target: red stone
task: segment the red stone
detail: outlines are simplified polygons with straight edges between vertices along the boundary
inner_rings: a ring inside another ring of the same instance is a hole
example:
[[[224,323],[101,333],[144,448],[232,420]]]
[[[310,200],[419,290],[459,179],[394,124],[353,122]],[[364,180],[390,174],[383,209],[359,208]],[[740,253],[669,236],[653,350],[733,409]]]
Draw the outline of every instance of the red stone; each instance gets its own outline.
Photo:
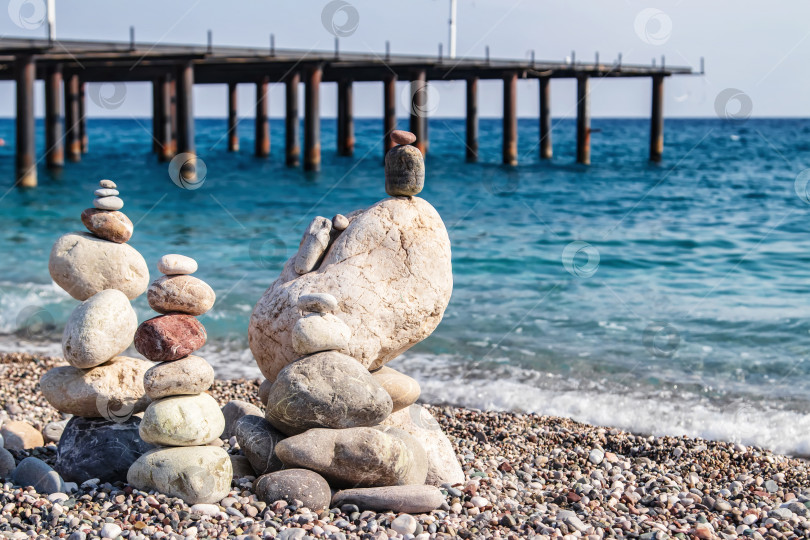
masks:
[[[391,139],[395,144],[400,145],[406,145],[414,143],[416,140],[416,136],[412,133],[407,131],[399,130],[395,130],[391,132]]]
[[[182,314],[170,314],[156,317],[143,322],[138,328],[134,337],[134,344],[137,351],[149,360],[158,362],[178,360],[192,353],[200,348],[205,344],[207,337],[204,327],[194,316]]]

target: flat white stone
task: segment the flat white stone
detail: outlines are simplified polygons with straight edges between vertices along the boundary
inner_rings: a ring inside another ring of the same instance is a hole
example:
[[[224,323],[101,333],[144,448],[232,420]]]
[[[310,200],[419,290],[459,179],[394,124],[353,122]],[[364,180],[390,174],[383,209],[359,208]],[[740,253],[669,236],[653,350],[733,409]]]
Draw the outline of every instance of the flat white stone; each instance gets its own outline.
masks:
[[[112,211],[119,210],[124,206],[123,200],[118,197],[114,196],[108,196],[94,199],[93,203],[94,207],[103,210],[108,210]]]
[[[101,188],[94,191],[94,196],[101,198],[101,197],[118,196],[120,192],[116,189],[108,188]]]
[[[102,188],[116,189],[117,185],[112,180],[106,179],[104,179],[99,182],[99,186]]]
[[[157,265],[158,271],[166,275],[187,275],[192,274],[198,270],[198,264],[194,259],[183,255],[175,254],[166,254],[159,259]]]

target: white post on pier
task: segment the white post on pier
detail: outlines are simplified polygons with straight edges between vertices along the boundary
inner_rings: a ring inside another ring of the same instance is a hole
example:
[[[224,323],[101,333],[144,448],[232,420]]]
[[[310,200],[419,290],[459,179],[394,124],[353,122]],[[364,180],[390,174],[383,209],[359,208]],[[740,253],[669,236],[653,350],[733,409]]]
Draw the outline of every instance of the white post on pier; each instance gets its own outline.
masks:
[[[55,9],[55,0],[47,0],[47,10],[46,8],[47,16],[48,38],[49,42],[54,42],[56,39],[56,32]]]
[[[448,46],[449,58],[454,59],[456,56],[456,26],[457,4],[457,0],[450,0],[449,36],[449,41]]]

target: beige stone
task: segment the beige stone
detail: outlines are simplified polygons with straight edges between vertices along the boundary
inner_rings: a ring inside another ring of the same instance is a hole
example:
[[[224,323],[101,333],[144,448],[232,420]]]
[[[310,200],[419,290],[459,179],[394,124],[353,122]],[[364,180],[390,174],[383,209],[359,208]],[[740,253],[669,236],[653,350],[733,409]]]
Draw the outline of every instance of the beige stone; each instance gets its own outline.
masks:
[[[208,394],[204,393],[192,396],[177,396],[164,398],[153,402],[147,407],[139,428],[140,437],[146,442],[165,446],[195,446],[208,444],[221,436],[225,426],[225,421],[219,406],[215,399]]]
[[[440,490],[434,486],[420,485],[410,485],[406,486],[394,486],[350,489],[339,491],[332,497],[331,507],[339,507],[345,504],[355,504],[362,510],[372,510],[378,512],[402,512],[416,514],[430,512],[438,508],[445,502],[445,498]]]
[[[393,413],[405,408],[416,402],[421,393],[421,388],[416,380],[406,375],[387,366],[384,366],[373,372],[372,375],[391,397],[393,404]]]
[[[319,264],[329,245],[331,237],[331,221],[323,217],[315,217],[304,234],[300,243],[298,252],[294,257],[294,269],[296,273],[303,274],[313,271]]]
[[[197,271],[198,267],[196,260],[187,256],[176,254],[165,254],[157,261],[157,268],[160,273],[167,275],[185,275],[192,274]]]
[[[155,490],[168,496],[181,498],[189,505],[218,502],[228,495],[233,477],[233,470],[230,457],[224,449],[211,446],[160,448],[144,453],[130,468],[127,475],[127,483],[140,490]]]
[[[138,325],[137,315],[125,294],[117,289],[107,289],[97,293],[82,303],[71,314],[63,331],[62,347],[64,358],[75,367],[85,369],[100,365],[125,351],[132,342],[134,333]]]
[[[312,354],[317,352],[334,350],[338,351],[347,349],[351,335],[351,330],[340,318],[328,313],[314,313],[300,318],[293,327],[292,336],[292,342],[293,350],[300,355]]]
[[[86,232],[72,232],[64,235],[57,240],[51,251],[49,263],[49,271],[52,279],[75,299],[83,301],[104,289],[118,289],[131,300],[143,293],[149,284],[149,275],[147,265],[140,253],[128,244],[106,241]]]
[[[170,396],[181,395],[195,395],[206,391],[212,386],[215,379],[215,374],[212,366],[203,358],[194,355],[190,355],[178,360],[156,364],[147,371],[144,376],[144,388],[147,395],[152,399],[157,399]]]
[[[0,433],[6,449],[18,451],[44,446],[44,440],[42,434],[35,428],[26,422],[22,421],[5,421],[0,428]]]
[[[155,364],[145,360],[122,356],[118,356],[104,364],[85,370],[69,366],[55,367],[45,373],[40,380],[40,389],[46,400],[55,408],[61,412],[84,417],[99,417],[122,421],[144,410],[150,401],[145,394],[143,383],[145,372]]]
[[[407,408],[394,413],[381,423],[385,426],[394,427],[408,433],[419,442],[426,454],[428,467],[425,484],[438,486],[447,483],[452,485],[465,483],[465,476],[452,445],[440,426],[427,409],[419,405],[414,404]]]
[[[411,450],[418,447],[418,443],[409,444],[406,440],[407,434],[394,435],[375,428],[360,427],[344,429],[312,429],[281,441],[276,446],[276,454],[287,468],[298,467],[316,471],[327,479],[333,487],[339,486],[368,487],[395,485],[423,484],[426,476],[426,466],[424,453],[415,455]]]
[[[196,316],[204,314],[213,307],[216,297],[214,290],[206,283],[198,278],[188,275],[175,275],[173,276],[163,276],[151,283],[147,292],[148,303],[152,309],[162,314],[175,313],[181,313]]]
[[[441,320],[452,291],[451,253],[448,235],[439,215],[429,203],[418,197],[385,199],[365,210],[352,214],[348,228],[339,235],[316,270],[299,276],[294,269],[295,256],[287,262],[280,276],[264,294],[255,307],[249,324],[249,340],[251,351],[266,378],[273,380],[282,368],[299,357],[292,345],[292,329],[301,316],[297,306],[298,298],[303,294],[322,292],[333,294],[341,309],[334,314],[351,328],[351,338],[347,353],[370,369],[379,368],[431,334]]]

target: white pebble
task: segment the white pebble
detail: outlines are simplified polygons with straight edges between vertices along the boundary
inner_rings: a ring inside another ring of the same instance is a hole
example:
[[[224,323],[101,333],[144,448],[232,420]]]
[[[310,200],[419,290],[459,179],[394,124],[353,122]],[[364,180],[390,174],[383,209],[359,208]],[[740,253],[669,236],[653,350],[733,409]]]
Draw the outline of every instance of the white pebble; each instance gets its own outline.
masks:
[[[166,254],[160,258],[157,264],[158,271],[167,275],[177,275],[181,274],[186,275],[192,274],[198,270],[198,264],[194,259],[183,255],[175,254]]]
[[[415,518],[408,514],[403,514],[395,518],[391,523],[391,529],[402,535],[409,535],[414,533],[417,526],[417,522]]]
[[[103,210],[108,210],[113,211],[120,210],[124,205],[123,200],[118,197],[114,196],[110,196],[108,197],[103,197],[94,199],[93,204],[95,208]]]
[[[491,503],[486,498],[478,496],[477,496],[470,498],[470,501],[475,507],[480,508],[486,506],[487,506]]]
[[[212,504],[199,503],[194,505],[190,508],[191,512],[213,517],[219,514],[221,511],[218,505]]]
[[[119,191],[115,189],[106,188],[102,188],[94,191],[94,195],[97,197],[119,196]]]
[[[102,188],[112,189],[116,189],[117,185],[112,180],[106,179],[104,179],[99,182],[99,186]]]
[[[349,225],[349,220],[345,216],[341,214],[336,214],[332,219],[332,228],[338,231],[342,231],[346,229]]]
[[[122,530],[121,527],[113,523],[105,523],[101,529],[101,537],[104,538],[114,539],[121,535]]]

